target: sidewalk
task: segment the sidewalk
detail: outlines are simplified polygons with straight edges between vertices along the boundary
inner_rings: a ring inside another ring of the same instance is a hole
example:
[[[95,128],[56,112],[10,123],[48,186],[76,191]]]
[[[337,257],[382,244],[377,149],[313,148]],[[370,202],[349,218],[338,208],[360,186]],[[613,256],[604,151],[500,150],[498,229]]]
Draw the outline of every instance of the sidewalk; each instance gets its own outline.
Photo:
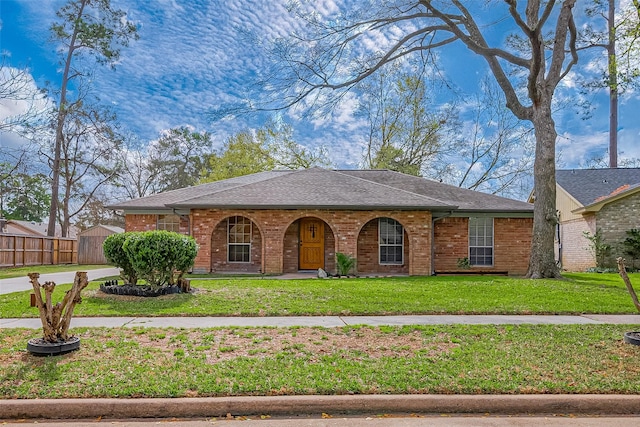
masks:
[[[27,290],[31,290],[32,286],[27,276],[5,279],[0,279],[0,294],[5,294]],[[52,281],[58,284],[73,283],[76,271],[71,271],[67,272],[41,274],[39,280],[42,284],[46,281]],[[86,270],[90,281],[99,279],[104,277],[115,276],[119,276],[119,269],[117,268],[110,267],[108,268]],[[80,265],[77,271],[83,271]],[[33,266],[34,271],[37,271],[37,266]]]
[[[73,317],[71,327],[113,327],[202,328],[225,327],[340,327],[352,325],[365,325],[374,326],[389,325],[393,326],[410,325],[443,325],[456,324],[479,325],[504,324],[560,324],[564,325],[581,324],[640,324],[640,315],[606,315],[591,314],[578,316],[558,315],[418,315],[396,316],[293,316],[271,317]],[[41,327],[40,318],[8,318],[0,320],[0,328],[28,328],[37,329]]]

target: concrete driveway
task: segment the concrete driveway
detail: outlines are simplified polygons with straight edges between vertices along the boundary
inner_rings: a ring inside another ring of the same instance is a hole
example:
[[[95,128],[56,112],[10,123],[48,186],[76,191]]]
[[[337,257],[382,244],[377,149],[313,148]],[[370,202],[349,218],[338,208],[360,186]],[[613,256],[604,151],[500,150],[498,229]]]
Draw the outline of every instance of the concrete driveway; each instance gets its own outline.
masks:
[[[0,279],[0,294],[5,294],[27,290],[31,290],[32,286],[26,274],[24,277],[11,278],[7,279]],[[54,281],[57,285],[60,284],[73,283],[76,271],[70,271],[68,272],[53,273],[47,274],[42,274],[39,279],[40,283],[44,283],[46,281]],[[116,276],[120,273],[118,268],[108,267],[110,268],[104,268],[91,270],[87,270],[89,280],[97,280],[101,278],[112,276]],[[77,271],[83,271],[80,265]],[[37,271],[37,266],[34,266],[34,271]]]

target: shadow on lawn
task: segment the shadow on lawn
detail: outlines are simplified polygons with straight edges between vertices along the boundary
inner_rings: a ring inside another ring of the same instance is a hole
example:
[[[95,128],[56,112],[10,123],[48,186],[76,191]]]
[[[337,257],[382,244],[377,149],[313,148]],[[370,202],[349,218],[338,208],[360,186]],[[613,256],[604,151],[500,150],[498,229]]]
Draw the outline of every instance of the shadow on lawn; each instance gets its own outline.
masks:
[[[618,274],[610,273],[564,273],[563,276],[571,281],[581,285],[602,288],[609,288],[624,289],[625,287],[622,280]],[[638,276],[634,277],[630,275],[630,277],[635,285],[638,281]]]
[[[119,315],[128,315],[134,311],[138,315],[156,316],[169,314],[173,312],[182,312],[181,307],[191,305],[196,296],[191,293],[187,293],[171,294],[153,297],[123,296],[110,294],[106,294],[98,290],[86,296],[83,299],[100,313]],[[81,310],[81,306],[77,307]]]

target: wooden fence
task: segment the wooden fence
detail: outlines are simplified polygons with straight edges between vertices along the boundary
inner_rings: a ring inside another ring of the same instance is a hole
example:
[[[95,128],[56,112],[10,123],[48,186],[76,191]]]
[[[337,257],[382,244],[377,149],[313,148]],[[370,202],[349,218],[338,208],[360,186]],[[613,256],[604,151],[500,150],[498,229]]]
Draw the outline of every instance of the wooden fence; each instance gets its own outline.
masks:
[[[47,237],[27,235],[5,234],[0,234],[0,267],[15,267],[39,265],[76,264],[78,260],[78,242],[76,239],[52,237]]]
[[[83,265],[90,264],[108,264],[108,263],[104,255],[103,244],[107,237],[107,236],[80,235],[78,238],[78,263]]]

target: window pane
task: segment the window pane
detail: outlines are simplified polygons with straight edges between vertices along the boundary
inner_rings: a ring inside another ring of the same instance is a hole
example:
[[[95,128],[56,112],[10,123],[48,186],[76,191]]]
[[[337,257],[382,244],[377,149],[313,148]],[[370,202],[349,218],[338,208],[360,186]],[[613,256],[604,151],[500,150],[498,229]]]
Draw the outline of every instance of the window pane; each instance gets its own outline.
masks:
[[[401,265],[403,262],[403,236],[404,232],[401,224],[395,220],[388,218],[381,218],[378,220],[379,232],[379,260],[380,264],[394,264]]]
[[[248,218],[236,216],[228,218],[228,262],[250,262],[251,240],[252,223]]]
[[[472,266],[493,266],[493,218],[469,218],[469,261]]]

